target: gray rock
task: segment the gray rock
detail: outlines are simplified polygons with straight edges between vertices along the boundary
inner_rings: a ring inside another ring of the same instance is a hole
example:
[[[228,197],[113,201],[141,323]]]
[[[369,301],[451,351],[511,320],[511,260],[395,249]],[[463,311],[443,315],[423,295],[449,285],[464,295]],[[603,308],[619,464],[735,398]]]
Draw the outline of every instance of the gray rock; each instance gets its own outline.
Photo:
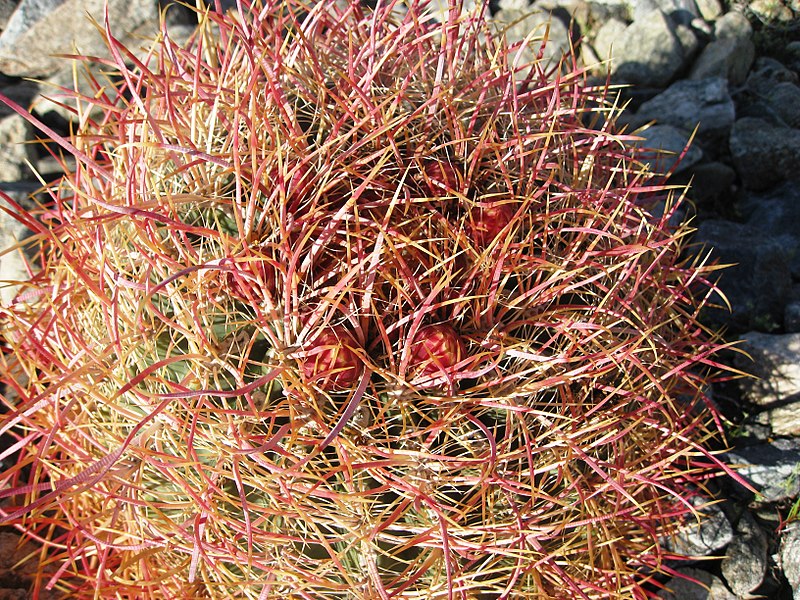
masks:
[[[684,528],[673,537],[664,541],[663,546],[667,550],[683,556],[692,557],[700,557],[709,556],[720,550],[730,543],[733,538],[733,530],[726,516],[716,504],[701,506],[703,500],[697,499],[692,502],[697,508],[701,517],[699,521],[689,520]]]
[[[800,522],[795,522],[784,531],[780,551],[780,559],[783,572],[791,586],[793,591],[795,600],[800,600]]]
[[[792,183],[787,183],[765,192],[747,192],[742,195],[738,204],[738,209],[748,224],[764,236],[779,238],[784,247],[791,274],[795,279],[800,279],[800,189]],[[800,299],[800,297],[793,292],[792,299]]]
[[[736,173],[731,167],[721,162],[703,162],[693,167],[690,171],[692,176],[690,193],[690,197],[698,204],[712,204],[720,198],[731,195],[731,189],[736,179]]]
[[[752,39],[753,30],[749,21],[741,12],[735,11],[729,11],[714,22],[714,30],[715,38],[719,40],[724,39]]]
[[[55,58],[54,54],[74,53],[74,44],[85,54],[108,56],[108,52],[100,36],[93,29],[86,17],[88,11],[98,23],[104,23],[104,0],[22,0],[0,36],[0,71],[11,76],[39,76],[53,74],[63,63],[63,59]],[[141,43],[141,34],[151,39],[158,30],[158,6],[156,0],[108,0],[108,16],[114,32],[125,44],[136,49]]]
[[[655,120],[660,124],[667,124],[689,132],[698,127],[698,135],[701,140],[716,141],[727,136],[735,117],[734,103],[729,94],[727,82],[724,78],[713,78],[694,81],[681,80],[673,84],[662,93],[642,104],[637,113],[637,118],[643,121]]]
[[[545,68],[555,66],[570,49],[570,37],[568,27],[558,18],[553,16],[550,12],[532,9],[521,5],[517,8],[511,3],[506,3],[494,16],[493,20],[500,30],[504,31],[507,39],[510,44],[522,43],[532,32],[536,32],[533,38],[517,51],[521,53],[523,62],[527,64],[534,62],[538,54],[542,53],[541,65]],[[548,37],[545,44],[544,37],[546,33]],[[526,72],[519,75],[525,76]]]
[[[533,62],[538,54],[542,53],[541,64],[545,68],[555,66],[570,49],[570,37],[569,30],[562,20],[547,11],[524,9],[513,9],[509,6],[495,14],[494,20],[506,34],[506,39],[511,43],[521,42],[533,31],[538,33],[522,50],[523,60],[529,63]],[[547,39],[543,38],[547,33]]]
[[[674,23],[687,25],[695,18],[700,16],[700,12],[694,0],[635,0],[633,3],[633,20],[644,20],[650,17],[654,11],[659,10],[669,17]]]
[[[749,38],[725,38],[712,41],[706,46],[695,61],[688,77],[695,80],[716,77],[725,77],[732,85],[740,85],[746,80],[747,74],[753,62],[755,54],[755,46]]]
[[[427,7],[429,12],[433,14],[438,21],[443,22],[447,19],[450,6],[449,0],[431,0]],[[464,12],[469,12],[475,9],[477,4],[475,0],[464,0],[462,8]],[[523,2],[528,3],[527,0],[522,0]],[[233,6],[235,9],[235,2],[233,2]]]
[[[0,30],[4,29],[7,24],[9,19],[13,13],[16,8],[18,3],[17,0],[0,0]]]
[[[696,6],[701,17],[707,21],[714,21],[722,15],[723,11],[723,6],[719,0],[696,0]]]
[[[653,150],[644,154],[643,159],[650,167],[653,172],[660,173],[667,173],[675,166],[681,153],[687,148],[690,138],[689,134],[669,125],[655,125],[638,133],[644,140],[636,145]],[[701,149],[696,145],[691,145],[688,149],[683,159],[677,166],[674,172],[679,173],[698,163],[702,158],[703,154]]]
[[[752,403],[766,408],[800,399],[800,333],[776,335],[757,332],[749,332],[741,337],[740,347],[749,357],[738,356],[736,360],[737,367],[745,369],[756,378],[741,381],[745,397]]]
[[[74,89],[76,83],[79,90],[83,93],[94,94],[84,74],[84,69],[88,66],[95,76],[99,76],[98,81],[103,81],[100,73],[103,68],[98,65],[89,65],[80,62],[76,65],[78,72],[77,82],[73,77],[72,61],[64,60],[65,67],[42,82],[40,92],[32,102],[31,109],[41,115],[52,112],[69,121],[75,120],[76,101],[66,92],[60,88]]]
[[[713,36],[713,28],[708,22],[704,20],[700,17],[696,17],[690,24],[690,27],[696,32],[701,40],[706,41]]]
[[[767,103],[774,113],[778,115],[783,122],[788,126],[794,128],[800,128],[800,87],[794,83],[786,81],[777,84],[765,91],[764,97]]]
[[[0,210],[0,303],[6,304],[12,301],[17,294],[19,286],[11,282],[25,281],[28,277],[22,248],[14,248],[30,234],[29,230],[2,210]],[[24,203],[25,194],[7,192],[17,202]],[[0,196],[0,207],[8,207],[8,203]]]
[[[31,127],[25,119],[19,115],[15,114],[0,119],[0,181],[10,182],[30,177],[30,170],[25,163],[26,159],[32,163],[35,159],[32,145],[24,143],[30,139],[31,133]]]
[[[737,449],[728,452],[724,458],[726,463],[734,467],[737,473],[757,489],[761,498],[767,502],[778,502],[793,498],[800,493],[800,439],[777,439],[771,442]]]
[[[601,60],[606,60],[613,57],[613,49],[619,41],[626,30],[627,26],[623,21],[615,18],[610,18],[603,23],[596,33],[593,42],[594,51]]]
[[[800,154],[797,150],[800,146],[800,130],[781,127],[777,127],[762,119],[750,117],[745,117],[736,121],[731,129],[729,145],[734,165],[746,187],[755,190],[764,190],[784,180],[795,180],[800,178]]]
[[[756,416],[758,422],[768,426],[772,436],[800,436],[800,401],[797,400],[785,405],[777,406],[763,412]]]
[[[630,2],[623,0],[588,0],[588,4],[591,20],[595,23],[604,23],[610,19],[614,19],[628,22],[632,20],[631,13],[632,10]]]
[[[594,48],[587,43],[582,43],[579,48],[580,53],[579,55],[581,64],[589,68],[592,72],[604,74],[607,70],[602,63],[604,62],[595,54]]]
[[[745,596],[760,586],[764,579],[767,567],[767,553],[768,547],[766,534],[749,512],[744,512],[736,526],[736,532],[721,563],[721,572],[729,588],[735,595],[740,597]]]
[[[783,82],[798,83],[798,75],[784,65],[779,61],[769,57],[757,57],[746,82],[749,89],[757,94],[762,94],[771,87]]]
[[[800,300],[797,300],[790,302],[786,305],[784,315],[784,328],[787,333],[800,333]]]
[[[727,323],[738,330],[770,330],[779,325],[791,294],[792,280],[789,267],[791,258],[784,244],[786,240],[766,235],[751,225],[710,219],[701,223],[696,234],[696,242],[714,250],[712,254],[724,265],[730,265],[720,274],[719,287],[730,304],[731,312],[723,309],[718,312],[709,309],[706,316],[715,324]]]
[[[11,100],[24,108],[27,107],[38,93],[39,89],[38,83],[31,81],[20,81],[1,86],[0,91]],[[0,118],[13,114],[17,114],[10,108],[0,101]]]
[[[800,39],[795,41],[792,41],[787,44],[784,50],[784,54],[787,66],[795,72],[800,72]]]
[[[679,24],[674,28],[681,45],[683,53],[683,65],[690,64],[694,59],[700,50],[701,44],[697,34],[690,25]]]
[[[735,595],[730,592],[719,578],[709,572],[692,568],[682,568],[677,571],[681,576],[674,577],[665,584],[666,589],[659,592],[658,597],[667,600],[737,600]]]
[[[647,17],[635,21],[627,27],[620,39],[612,48],[612,65],[614,78],[618,81],[639,85],[661,87],[666,86],[684,66],[685,62],[684,50],[674,24],[662,11],[656,10],[649,13]]]
[[[779,0],[753,0],[748,3],[748,8],[761,21],[767,23],[773,23],[777,22],[784,23],[790,23],[794,18],[793,11],[784,3]]]

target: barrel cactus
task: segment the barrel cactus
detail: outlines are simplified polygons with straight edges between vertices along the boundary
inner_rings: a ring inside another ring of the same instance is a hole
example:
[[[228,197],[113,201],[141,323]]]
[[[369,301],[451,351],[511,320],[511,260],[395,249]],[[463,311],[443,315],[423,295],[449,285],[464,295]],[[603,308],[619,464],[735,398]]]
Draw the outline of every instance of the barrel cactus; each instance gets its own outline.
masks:
[[[710,480],[723,470],[711,449],[721,430],[706,392],[722,342],[699,323],[698,313],[712,295],[711,266],[687,251],[690,229],[673,221],[682,196],[646,168],[632,138],[616,125],[617,110],[605,87],[592,84],[574,62],[524,64],[481,10],[465,13],[456,1],[441,21],[422,2],[322,3],[293,0],[253,0],[228,11],[198,9],[198,29],[180,45],[165,31],[143,58],[120,45],[105,25],[111,58],[100,62],[118,76],[101,82],[86,73],[94,93],[76,93],[75,134],[63,139],[8,100],[77,160],[66,176],[44,189],[35,215],[16,213],[34,231],[29,243],[31,278],[2,312],[6,412],[1,429],[15,436],[16,464],[2,473],[3,520],[41,544],[34,591],[55,587],[73,598],[338,598],[347,599],[644,598],[655,594],[672,558],[661,543],[695,514]]]

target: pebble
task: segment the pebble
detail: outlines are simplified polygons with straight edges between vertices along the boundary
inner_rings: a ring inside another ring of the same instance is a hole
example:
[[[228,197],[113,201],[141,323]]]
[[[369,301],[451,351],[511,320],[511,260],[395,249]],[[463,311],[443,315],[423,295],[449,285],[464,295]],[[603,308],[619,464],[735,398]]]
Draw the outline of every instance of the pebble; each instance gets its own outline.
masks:
[[[664,547],[668,550],[684,556],[693,557],[702,557],[712,555],[721,550],[733,540],[733,529],[727,518],[718,505],[712,504],[700,507],[697,500],[692,503],[698,508],[701,517],[699,521],[690,519],[682,530],[677,533],[674,537],[664,541]]]
[[[800,439],[791,439],[776,439],[770,442],[748,446],[729,451],[726,456],[728,464],[734,465],[738,473],[756,487],[762,500],[768,502],[776,502],[787,501],[800,495]]]
[[[611,48],[613,76],[616,81],[644,86],[667,86],[684,65],[685,52],[677,33],[675,25],[661,10],[655,10],[646,18],[636,20],[626,28],[622,35]]]
[[[643,159],[650,167],[653,172],[660,173],[666,173],[673,169],[676,174],[684,171],[702,160],[703,152],[697,144],[689,146],[690,135],[670,125],[656,125],[646,129],[638,134],[644,139],[638,145],[652,150],[643,155]],[[682,160],[677,162],[683,150],[687,150]]]
[[[77,42],[80,50],[87,54],[109,56],[106,46],[87,18],[87,13],[91,14],[99,24],[104,22],[104,11],[107,4],[109,18],[117,35],[121,37],[123,42],[133,47],[140,47],[142,34],[152,39],[158,29],[158,3],[153,0],[67,0],[22,0],[10,18],[0,37],[0,71],[7,75],[23,77],[35,77],[51,75],[64,66],[64,60],[54,55],[75,53],[73,44]],[[25,48],[25,52],[20,52],[19,48]]]
[[[697,129],[700,140],[716,140],[726,138],[735,119],[735,110],[733,101],[729,93],[727,79],[720,77],[700,80],[681,80],[673,84],[664,91],[650,100],[643,103],[636,114],[640,121],[656,120],[660,124],[667,124],[686,131]]]
[[[751,117],[744,117],[733,124],[730,135],[729,145],[733,163],[746,187],[755,190],[765,190],[785,180],[795,180],[800,178],[800,152],[796,152],[800,145],[800,130],[776,126],[763,119]]]
[[[763,530],[748,512],[744,512],[740,518],[732,541],[728,546],[725,557],[721,560],[721,572],[729,589],[738,597],[744,597],[758,588],[763,582],[767,567],[767,553],[768,547],[766,535]]]
[[[710,249],[713,255],[721,264],[730,265],[719,275],[719,287],[730,305],[730,311],[721,297],[715,301],[725,308],[706,310],[705,314],[716,326],[725,323],[739,331],[759,330],[770,331],[779,326],[791,295],[792,283],[790,268],[792,257],[787,251],[784,238],[778,239],[766,236],[753,225],[714,218],[704,220],[699,226],[694,240],[702,247]]]
[[[790,402],[793,397],[800,397],[800,333],[777,335],[755,332],[750,332],[742,336],[739,346],[743,353],[736,356],[736,365],[755,377],[741,380],[741,386],[747,400],[760,407],[769,407]]]
[[[737,600],[737,597],[728,590],[720,578],[706,571],[694,568],[683,568],[678,570],[679,576],[671,578],[666,584],[666,589],[659,592],[658,597],[664,600]]]
[[[26,161],[35,162],[35,155],[32,144],[25,143],[30,139],[32,131],[30,125],[19,115],[13,114],[0,119],[0,182],[12,182],[31,178],[32,174],[26,165]]]
[[[780,556],[780,561],[785,576],[793,590],[795,600],[800,600],[800,521],[795,521],[784,531],[781,545]]]

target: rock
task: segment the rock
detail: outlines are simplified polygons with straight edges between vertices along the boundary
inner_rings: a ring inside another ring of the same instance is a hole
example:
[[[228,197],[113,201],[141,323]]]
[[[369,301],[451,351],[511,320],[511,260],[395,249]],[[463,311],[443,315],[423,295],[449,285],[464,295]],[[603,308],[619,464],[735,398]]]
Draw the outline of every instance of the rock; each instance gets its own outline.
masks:
[[[790,302],[786,305],[784,315],[784,328],[787,333],[800,333],[800,300],[797,300]]]
[[[658,593],[658,597],[667,600],[737,600],[735,595],[730,592],[719,578],[709,572],[691,568],[677,569],[679,576],[671,578],[665,585],[665,589]]]
[[[9,285],[9,281],[23,281],[27,279],[27,272],[21,250],[13,250],[6,253],[5,251],[13,247],[29,235],[29,231],[17,221],[13,219],[4,211],[0,210],[0,303],[6,304],[13,300],[17,293],[18,285]],[[13,193],[8,194],[20,203],[25,194]],[[0,198],[0,203],[3,207],[8,206],[6,201]]]
[[[768,426],[773,436],[800,436],[800,401],[795,401],[786,405],[774,407],[760,414],[756,417],[760,422]]]
[[[736,179],[736,173],[732,168],[721,162],[703,162],[688,170],[692,176],[690,193],[690,197],[699,205],[711,205],[722,197],[727,197],[731,195],[731,189]]]
[[[696,5],[700,16],[707,21],[715,21],[723,14],[723,6],[719,0],[696,0]]]
[[[789,127],[796,128],[800,128],[800,87],[794,83],[786,81],[779,83],[768,89],[764,95],[765,100],[774,113],[778,115],[783,122]]]
[[[793,11],[780,0],[753,0],[748,3],[748,9],[761,21],[765,23],[773,23],[777,22],[784,23],[790,23],[794,18]]]
[[[96,86],[92,85],[90,76],[102,85],[107,84],[106,77],[107,67],[94,62],[63,60],[61,69],[42,82],[37,95],[31,102],[33,111],[41,115],[51,112],[68,121],[77,121],[76,102],[70,94],[63,89],[74,90],[76,86],[80,93],[90,97],[96,95]],[[196,27],[181,22],[176,17],[168,27],[167,34],[172,41],[179,45],[185,45]],[[90,116],[95,117],[102,115],[103,109],[97,106],[90,106]],[[77,79],[73,73],[73,62],[77,62]],[[169,10],[168,14],[176,13],[176,10]],[[177,5],[170,5],[170,9],[174,9]]]
[[[684,50],[673,22],[659,9],[648,14],[647,18],[636,20],[628,26],[619,40],[612,48],[612,67],[615,80],[638,85],[662,87],[668,84],[683,67],[685,60]]]
[[[660,10],[674,22],[687,24],[694,18],[700,15],[698,8],[694,0],[636,0],[633,4],[634,13],[633,20],[646,19],[656,10]]]
[[[786,59],[787,67],[796,72],[800,72],[800,39],[795,41],[792,41],[787,44],[784,49],[784,55]]]
[[[711,555],[728,545],[733,538],[733,531],[730,523],[720,508],[715,504],[701,506],[702,500],[696,499],[692,501],[702,516],[700,521],[689,520],[686,526],[673,537],[664,541],[663,545],[667,550],[683,556],[692,557],[702,557]]]
[[[794,180],[800,178],[800,152],[796,152],[800,144],[800,130],[781,127],[777,127],[762,119],[751,117],[745,117],[736,121],[731,129],[729,145],[734,165],[746,187],[755,190],[763,190],[783,180]]]
[[[91,65],[79,62],[76,66],[78,71],[77,82],[73,77],[72,61],[64,61],[67,66],[42,82],[40,92],[33,101],[30,109],[40,115],[45,115],[51,112],[68,121],[73,121],[76,117],[75,111],[76,103],[62,88],[73,89],[76,84],[81,93],[94,93],[84,74],[84,69],[88,67],[95,76],[99,76],[102,69],[99,65]],[[99,114],[101,109],[94,108],[95,113]]]
[[[735,110],[733,101],[729,95],[727,81],[721,77],[694,81],[681,80],[673,84],[663,92],[650,100],[643,103],[637,112],[637,118],[641,121],[655,120],[660,124],[670,125],[686,131],[692,131],[697,127],[700,140],[714,141],[726,138],[735,117]]]
[[[35,82],[29,81],[19,81],[13,80],[9,81],[0,74],[0,91],[11,100],[22,107],[27,107],[38,93],[39,89],[39,85]],[[0,102],[0,118],[16,113],[4,103]]]
[[[791,275],[796,279],[800,279],[800,189],[792,183],[787,183],[765,192],[747,192],[742,194],[738,206],[740,213],[746,220],[747,224],[765,236],[780,237],[785,250]],[[793,294],[792,298],[800,299],[800,296]]]
[[[754,332],[749,332],[741,337],[740,347],[749,357],[737,357],[735,364],[758,379],[748,379],[741,382],[746,399],[755,405],[767,408],[779,404],[784,404],[800,399],[800,333],[776,335]]]
[[[5,28],[10,18],[17,6],[17,0],[0,0],[0,30]]]
[[[749,38],[726,38],[713,41],[704,48],[694,63],[688,77],[695,80],[718,77],[725,77],[732,85],[739,85],[744,82],[755,55],[755,46]]]
[[[428,11],[432,13],[439,22],[443,22],[447,19],[450,5],[448,0],[431,0],[428,5]],[[464,0],[463,5],[462,12],[469,12],[476,9],[476,0]],[[526,4],[529,4],[527,0],[520,0]],[[235,1],[232,6],[235,8]]]
[[[26,166],[25,161],[30,161],[32,165],[36,158],[32,145],[25,143],[31,138],[31,127],[25,119],[19,115],[14,114],[0,119],[0,181],[9,182],[29,178],[31,174],[30,168]]]
[[[689,25],[693,31],[697,33],[699,38],[706,43],[713,35],[713,27],[707,22],[700,17],[696,17]]]
[[[757,489],[761,498],[767,502],[779,502],[793,498],[800,493],[800,439],[777,439],[771,442],[735,449],[728,452],[724,458],[726,463],[734,467],[737,473]]]
[[[721,563],[721,571],[729,589],[738,597],[746,596],[760,586],[764,579],[767,567],[767,553],[768,547],[766,534],[749,512],[744,512],[737,524],[736,532]]]
[[[681,153],[688,147],[690,135],[669,125],[656,125],[637,133],[644,139],[636,145],[655,151],[645,153],[642,157],[646,163],[650,165],[651,170],[657,173],[667,173],[675,166]],[[688,149],[681,162],[677,164],[675,173],[679,173],[698,163],[702,158],[703,154],[701,149],[696,145],[691,145]]]
[[[794,522],[784,531],[780,551],[780,561],[785,576],[792,588],[795,600],[800,600],[800,522]]]
[[[752,39],[753,30],[749,21],[741,12],[735,11],[731,11],[720,17],[714,24],[714,32],[716,40],[729,39]]]
[[[697,54],[701,46],[697,33],[688,25],[679,24],[674,28],[681,45],[683,53],[683,64],[685,65],[691,63]]]
[[[592,47],[587,43],[580,44],[580,64],[584,65],[589,68],[593,72],[605,73],[605,69],[601,62],[603,62],[595,53]]]
[[[74,44],[84,54],[110,56],[101,37],[92,28],[86,16],[87,11],[98,23],[104,23],[104,0],[22,0],[0,36],[0,71],[8,75],[34,77],[52,74],[63,64],[63,60],[52,55],[74,53]],[[107,5],[112,31],[127,45],[136,49],[141,43],[141,35],[151,39],[158,30],[158,5],[156,0],[108,0]],[[95,35],[86,35],[87,30]]]
[[[588,0],[588,5],[590,13],[590,19],[595,23],[604,23],[611,19],[627,22],[632,21],[631,12],[633,10],[630,2],[626,0]]]
[[[717,311],[709,309],[705,315],[714,325],[724,322],[738,330],[770,330],[779,325],[791,294],[792,282],[789,266],[791,258],[784,244],[785,239],[769,237],[751,225],[713,219],[701,222],[696,234],[696,241],[713,250],[712,255],[721,263],[729,266],[723,270],[719,278],[719,287],[731,305],[731,313],[724,309]]]
[[[532,32],[536,32],[534,37],[516,51],[522,53],[522,59],[525,64],[529,64],[535,61],[538,54],[542,52],[541,64],[544,68],[555,66],[570,49],[570,33],[565,23],[551,13],[546,11],[535,10],[525,7],[516,8],[508,2],[494,15],[494,21],[500,30],[504,31],[510,45],[523,43]],[[524,77],[528,73],[519,73]],[[545,43],[544,36],[548,36]]]
[[[602,24],[596,33],[593,42],[594,51],[601,60],[607,60],[613,56],[613,51],[614,47],[618,42],[626,30],[627,26],[623,21],[615,18],[610,18]]]
[[[757,94],[763,93],[770,88],[780,83],[785,82],[798,83],[798,75],[777,60],[769,57],[758,57],[754,62],[752,70],[746,81],[747,87],[752,91]]]

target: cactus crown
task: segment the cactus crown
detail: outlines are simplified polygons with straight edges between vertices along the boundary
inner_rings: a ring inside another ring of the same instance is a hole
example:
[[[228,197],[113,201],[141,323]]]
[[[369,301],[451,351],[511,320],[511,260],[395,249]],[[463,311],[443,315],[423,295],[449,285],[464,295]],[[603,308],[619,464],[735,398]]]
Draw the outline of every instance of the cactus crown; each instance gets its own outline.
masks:
[[[140,59],[106,32],[118,83],[91,81],[97,93],[78,96],[77,133],[69,140],[50,134],[78,161],[64,179],[48,187],[37,216],[35,273],[13,304],[2,309],[9,410],[3,425],[19,438],[20,462],[3,474],[6,519],[45,544],[36,585],[58,584],[77,598],[645,598],[650,580],[665,569],[660,539],[674,531],[719,467],[704,445],[717,434],[703,393],[720,343],[697,322],[708,294],[707,265],[683,259],[689,229],[669,226],[673,194],[639,162],[630,137],[617,131],[613,101],[568,60],[550,71],[522,63],[480,12],[464,16],[455,3],[443,24],[432,20],[423,3],[380,3],[373,11],[352,3],[256,0],[227,13],[199,10],[199,28],[184,46],[165,35]],[[647,208],[668,201],[661,217]]]

